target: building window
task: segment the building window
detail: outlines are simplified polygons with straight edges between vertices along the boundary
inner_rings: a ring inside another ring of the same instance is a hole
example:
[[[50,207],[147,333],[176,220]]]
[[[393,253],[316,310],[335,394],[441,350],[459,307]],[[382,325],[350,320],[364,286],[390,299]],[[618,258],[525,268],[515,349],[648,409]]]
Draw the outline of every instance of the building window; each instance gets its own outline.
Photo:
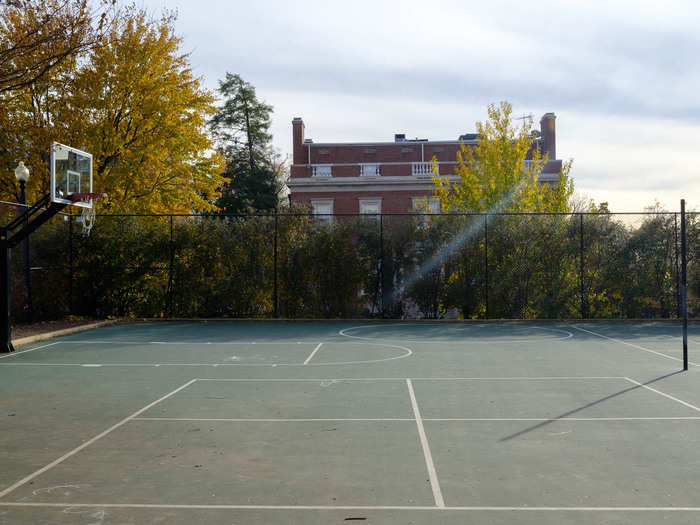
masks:
[[[381,198],[359,198],[359,213],[363,215],[370,215],[376,219],[381,212]]]
[[[412,197],[412,206],[414,211],[419,212],[424,212],[435,214],[440,213],[441,208],[439,199],[432,197]]]
[[[332,165],[314,165],[312,175],[314,177],[332,177]]]
[[[441,212],[440,203],[439,199],[432,197],[412,197],[412,207],[414,212],[424,212],[423,225],[426,228],[429,224],[429,214],[436,214]]]
[[[311,203],[315,220],[321,223],[326,224],[331,224],[333,221],[333,207],[334,199],[319,199],[317,200],[311,200]]]
[[[360,164],[360,176],[380,176],[380,164]]]

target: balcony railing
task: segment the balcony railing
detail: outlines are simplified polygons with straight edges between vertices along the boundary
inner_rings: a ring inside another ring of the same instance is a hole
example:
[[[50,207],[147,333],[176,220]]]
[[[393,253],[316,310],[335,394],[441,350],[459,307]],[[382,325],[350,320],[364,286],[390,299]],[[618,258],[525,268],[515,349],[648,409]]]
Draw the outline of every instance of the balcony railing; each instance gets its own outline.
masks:
[[[433,172],[433,162],[411,162],[412,170],[412,175],[420,177],[429,177]]]
[[[312,177],[332,177],[332,165],[313,165]]]
[[[381,176],[380,169],[380,164],[360,164],[360,176]]]

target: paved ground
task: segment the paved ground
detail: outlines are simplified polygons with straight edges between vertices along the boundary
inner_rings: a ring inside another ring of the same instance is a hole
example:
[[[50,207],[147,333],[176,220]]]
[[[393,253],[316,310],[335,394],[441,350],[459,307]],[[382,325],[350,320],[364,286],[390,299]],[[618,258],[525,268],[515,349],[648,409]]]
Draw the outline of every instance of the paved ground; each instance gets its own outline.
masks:
[[[154,323],[112,326],[23,347],[0,360],[0,523],[222,523],[309,524],[359,522],[379,524],[550,523],[680,524],[700,521],[700,385],[695,358],[700,347],[700,326],[690,326],[691,371],[680,373],[680,327],[666,323],[543,324],[519,323],[331,323],[215,322],[211,323]]]

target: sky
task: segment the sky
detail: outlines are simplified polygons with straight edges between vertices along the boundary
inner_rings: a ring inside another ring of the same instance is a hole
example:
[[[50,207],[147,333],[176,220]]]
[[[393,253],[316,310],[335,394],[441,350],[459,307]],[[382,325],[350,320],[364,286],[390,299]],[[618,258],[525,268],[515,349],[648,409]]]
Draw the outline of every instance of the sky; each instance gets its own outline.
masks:
[[[515,115],[534,115],[535,125],[546,111],[557,114],[557,158],[573,160],[572,174],[578,198],[608,203],[611,211],[641,211],[658,201],[668,210],[678,210],[683,197],[690,208],[700,210],[700,19],[700,1],[632,1],[620,0],[454,1],[336,1],[142,0],[141,4],[156,14],[164,8],[177,10],[176,32],[183,38],[183,50],[189,52],[192,67],[211,90],[227,72],[236,73],[255,86],[259,97],[274,107],[272,130],[275,146],[291,159],[291,120],[302,116],[308,137],[317,142],[392,141],[395,133],[433,140],[455,140],[461,134],[475,131],[475,122],[486,120],[488,104],[506,100],[513,104]]]

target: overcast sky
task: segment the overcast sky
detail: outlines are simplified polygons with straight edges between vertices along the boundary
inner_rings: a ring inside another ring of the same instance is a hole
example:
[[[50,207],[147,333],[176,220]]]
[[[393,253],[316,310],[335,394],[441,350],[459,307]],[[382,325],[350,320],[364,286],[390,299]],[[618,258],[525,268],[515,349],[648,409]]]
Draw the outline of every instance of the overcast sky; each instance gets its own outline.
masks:
[[[141,0],[154,13],[165,7],[180,12],[176,27],[195,70],[213,90],[226,71],[237,73],[256,87],[259,96],[274,107],[273,124],[274,143],[285,154],[291,154],[291,120],[298,115],[304,119],[307,137],[319,142],[342,141],[391,141],[395,133],[406,133],[407,137],[454,140],[462,133],[475,131],[475,122],[485,120],[488,103],[509,100],[516,114],[535,114],[535,123],[548,110],[557,114],[557,157],[574,160],[572,174],[578,194],[600,202],[609,201],[612,211],[640,211],[657,200],[669,209],[679,209],[679,199],[686,198],[689,206],[700,209],[700,4],[697,0],[656,2],[611,0],[463,1],[375,1]]]

